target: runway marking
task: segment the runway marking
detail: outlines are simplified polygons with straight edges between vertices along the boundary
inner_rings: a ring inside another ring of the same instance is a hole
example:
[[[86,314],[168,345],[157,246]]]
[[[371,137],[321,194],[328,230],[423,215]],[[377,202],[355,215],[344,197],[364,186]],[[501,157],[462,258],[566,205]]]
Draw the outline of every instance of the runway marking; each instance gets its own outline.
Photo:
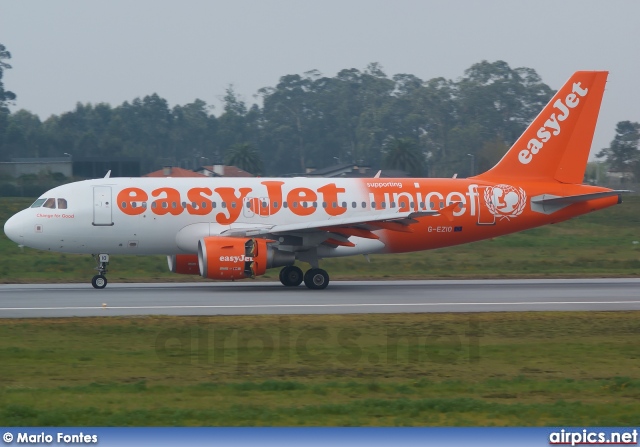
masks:
[[[640,305],[640,301],[635,300],[633,301],[546,301],[524,302],[474,302],[432,303],[351,303],[325,304],[297,304],[249,305],[188,305],[180,306],[176,305],[172,306],[111,306],[61,307],[33,307],[11,308],[0,308],[0,311],[54,310],[97,310],[95,309],[107,310],[111,309],[118,310],[148,310],[171,309],[205,309],[252,308],[309,308],[316,307],[320,308],[331,307],[364,307],[369,306],[373,307],[408,306],[510,306],[545,305],[573,305],[588,304],[592,305],[597,304],[636,304]]]

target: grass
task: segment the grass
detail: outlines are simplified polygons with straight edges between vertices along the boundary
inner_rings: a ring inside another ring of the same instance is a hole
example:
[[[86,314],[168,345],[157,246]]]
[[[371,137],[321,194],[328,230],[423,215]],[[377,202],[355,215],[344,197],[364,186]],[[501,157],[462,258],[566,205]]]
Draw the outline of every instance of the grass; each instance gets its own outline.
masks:
[[[136,317],[0,320],[0,425],[11,426],[183,426],[441,426],[513,426],[559,425],[566,426],[628,426],[636,424],[640,408],[640,312],[545,312],[533,313],[270,316],[205,317]]]
[[[348,279],[461,278],[514,277],[551,277],[621,276],[638,277],[640,273],[640,195],[625,196],[625,202],[621,205],[564,222],[498,238],[465,245],[423,252],[393,255],[372,255],[370,264],[361,256],[323,260],[322,266],[329,271],[333,280]],[[94,261],[89,255],[69,255],[38,251],[27,248],[21,249],[2,234],[0,238],[0,282],[86,282],[93,275]],[[165,256],[113,256],[108,279],[112,282],[152,281],[200,281],[199,277],[178,275],[168,272]],[[28,206],[31,200],[0,198],[0,226],[12,214]],[[260,279],[277,280],[278,269],[273,269]]]

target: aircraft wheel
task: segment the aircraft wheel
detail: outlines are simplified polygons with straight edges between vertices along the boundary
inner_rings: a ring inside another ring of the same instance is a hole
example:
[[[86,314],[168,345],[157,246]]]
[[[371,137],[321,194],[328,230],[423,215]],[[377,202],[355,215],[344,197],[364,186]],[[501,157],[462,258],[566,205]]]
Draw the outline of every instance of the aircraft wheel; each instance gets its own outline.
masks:
[[[279,278],[282,284],[289,287],[297,287],[302,283],[303,279],[303,273],[301,269],[295,266],[286,266],[280,271]]]
[[[325,270],[317,268],[312,268],[305,273],[304,278],[305,285],[310,289],[315,290],[319,290],[324,289],[328,286],[329,282],[329,275]]]
[[[104,289],[107,285],[107,278],[103,275],[95,275],[92,279],[91,283],[94,288],[99,289]]]

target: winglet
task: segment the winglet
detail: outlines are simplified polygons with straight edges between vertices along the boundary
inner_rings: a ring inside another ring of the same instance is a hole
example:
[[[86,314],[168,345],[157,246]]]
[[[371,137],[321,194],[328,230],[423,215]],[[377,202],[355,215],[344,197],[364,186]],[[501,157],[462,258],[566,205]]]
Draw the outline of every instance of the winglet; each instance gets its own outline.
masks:
[[[110,178],[111,172],[111,170],[109,170],[106,174],[104,178]]]
[[[450,222],[454,220],[454,213],[461,203],[462,202],[453,202],[438,211],[440,214],[445,216]]]

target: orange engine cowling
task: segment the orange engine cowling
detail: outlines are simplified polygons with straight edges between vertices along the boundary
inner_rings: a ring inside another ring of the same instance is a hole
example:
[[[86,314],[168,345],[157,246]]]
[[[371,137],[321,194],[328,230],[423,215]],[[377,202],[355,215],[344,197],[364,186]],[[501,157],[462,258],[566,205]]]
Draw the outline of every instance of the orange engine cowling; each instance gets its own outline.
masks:
[[[211,279],[228,280],[251,278],[264,274],[267,268],[293,264],[296,256],[292,253],[284,253],[274,248],[268,246],[267,240],[260,239],[229,237],[205,237],[198,242],[198,260],[200,273],[203,277]]]
[[[199,275],[200,273],[198,259],[198,255],[194,254],[181,254],[177,255],[168,255],[167,258],[169,269],[172,273],[192,275]]]

